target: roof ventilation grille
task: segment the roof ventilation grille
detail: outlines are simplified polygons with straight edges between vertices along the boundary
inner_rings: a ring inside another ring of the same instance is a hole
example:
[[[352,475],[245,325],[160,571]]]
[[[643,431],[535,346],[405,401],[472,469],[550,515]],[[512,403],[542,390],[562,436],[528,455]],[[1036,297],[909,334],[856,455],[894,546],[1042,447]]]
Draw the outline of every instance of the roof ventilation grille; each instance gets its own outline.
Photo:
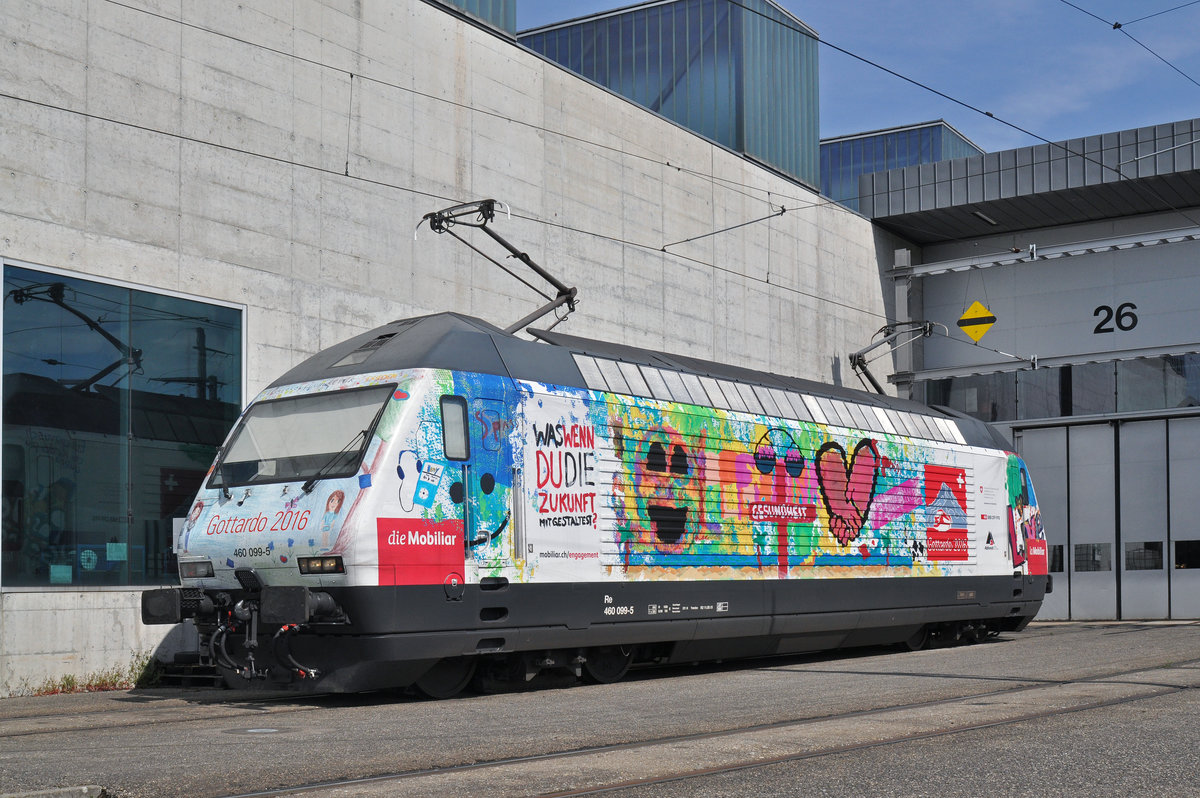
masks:
[[[362,363],[398,333],[396,330],[378,336],[367,341],[332,365],[336,367],[357,365]]]

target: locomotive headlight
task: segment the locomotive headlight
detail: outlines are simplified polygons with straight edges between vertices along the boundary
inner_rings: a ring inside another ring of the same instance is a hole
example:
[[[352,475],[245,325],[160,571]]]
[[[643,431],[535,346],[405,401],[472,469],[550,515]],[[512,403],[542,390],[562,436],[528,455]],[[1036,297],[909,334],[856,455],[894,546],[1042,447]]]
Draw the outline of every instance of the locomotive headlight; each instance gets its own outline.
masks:
[[[214,570],[212,562],[207,560],[201,561],[189,561],[179,562],[178,567],[180,577],[185,579],[206,578],[214,577]]]
[[[301,574],[330,574],[345,573],[343,561],[339,555],[330,557],[303,557],[297,558],[298,567]]]

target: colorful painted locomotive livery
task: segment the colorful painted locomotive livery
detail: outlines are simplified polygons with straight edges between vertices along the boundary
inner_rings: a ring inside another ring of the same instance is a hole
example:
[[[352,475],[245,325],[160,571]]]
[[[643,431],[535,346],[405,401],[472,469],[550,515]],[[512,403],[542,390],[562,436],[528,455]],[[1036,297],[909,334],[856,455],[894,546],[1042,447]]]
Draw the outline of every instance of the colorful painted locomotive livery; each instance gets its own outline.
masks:
[[[527,679],[541,669],[564,667],[610,682],[637,661],[692,661],[881,643],[921,644],[929,635],[978,637],[1021,628],[1036,614],[1048,585],[1045,542],[1034,490],[1023,464],[986,425],[894,399],[680,357],[552,334],[526,342],[473,318],[443,314],[393,323],[318,354],[263,392],[247,409],[219,455],[177,541],[183,587],[146,592],[142,617],[163,624],[194,617],[211,653],[233,682],[260,677],[320,691],[413,685],[434,696],[454,693],[481,664],[490,674]]]

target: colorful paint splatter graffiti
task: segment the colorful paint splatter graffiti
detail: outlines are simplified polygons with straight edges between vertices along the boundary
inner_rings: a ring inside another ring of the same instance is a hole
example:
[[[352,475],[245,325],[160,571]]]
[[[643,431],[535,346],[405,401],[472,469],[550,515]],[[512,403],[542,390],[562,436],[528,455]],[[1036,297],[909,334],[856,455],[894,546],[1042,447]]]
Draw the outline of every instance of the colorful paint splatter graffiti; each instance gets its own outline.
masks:
[[[555,416],[553,402],[530,388],[524,411],[533,422],[532,458],[543,458],[549,430],[584,421],[593,434],[597,496],[596,525],[600,561],[629,574],[639,567],[694,567],[719,576],[713,569],[757,569],[777,576],[802,575],[794,569],[821,566],[878,566],[937,570],[943,564],[967,562],[970,464],[937,463],[937,458],[952,459],[949,448],[919,447],[903,436],[835,429],[811,422],[783,422],[720,410],[578,391]],[[570,548],[571,540],[560,535],[558,548]],[[550,471],[539,465],[539,486]],[[545,512],[545,494],[539,494],[538,511]],[[929,522],[939,509],[945,516]]]
[[[350,563],[371,563],[370,576],[353,571],[360,583],[432,583],[495,576],[520,581],[544,579],[716,579],[967,573],[984,557],[995,571],[1022,565],[1045,569],[1044,534],[1027,473],[1018,458],[897,435],[591,391],[508,381],[501,377],[423,370],[278,390],[271,398],[393,381],[361,464],[354,476],[323,481],[313,494],[288,485],[203,493],[185,538],[191,554],[220,549],[206,530],[281,513],[289,527],[249,531],[231,561],[256,567],[281,566],[298,556],[341,555]]]
[[[1048,556],[1045,532],[1032,483],[1024,462],[1015,456],[1009,456],[1007,466],[1007,482],[1010,513],[1008,527],[1013,564],[1017,566],[1027,563],[1028,571],[1033,574],[1048,574]]]

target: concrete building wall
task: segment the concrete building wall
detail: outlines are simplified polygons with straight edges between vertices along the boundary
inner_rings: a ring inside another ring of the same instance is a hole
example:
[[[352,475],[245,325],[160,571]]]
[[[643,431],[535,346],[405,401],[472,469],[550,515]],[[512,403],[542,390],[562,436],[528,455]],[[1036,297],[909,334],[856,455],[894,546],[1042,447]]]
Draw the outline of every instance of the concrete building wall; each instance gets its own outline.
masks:
[[[540,302],[526,287],[450,239],[416,227],[423,214],[459,202],[492,196],[511,205],[513,219],[498,218],[497,230],[568,284],[578,286],[582,303],[563,331],[824,380],[840,379],[846,354],[865,345],[884,320],[875,241],[868,221],[537,57],[495,34],[420,0],[300,0],[266,3],[72,0],[7,0],[0,8],[0,258],[237,304],[245,308],[247,399],[279,373],[323,347],[392,319],[444,310],[464,312],[507,325]],[[58,674],[102,670],[157,642],[163,631],[140,627],[135,591],[47,591],[4,593],[0,623],[0,695]],[[55,641],[46,643],[47,618],[68,617]],[[708,233],[774,214],[767,220],[712,236]]]
[[[195,629],[190,622],[173,627],[143,625],[140,620],[140,590],[107,590],[103,591],[0,592],[0,697],[30,693],[62,686],[64,677],[73,677],[79,685],[131,678],[156,650],[196,649]]]

